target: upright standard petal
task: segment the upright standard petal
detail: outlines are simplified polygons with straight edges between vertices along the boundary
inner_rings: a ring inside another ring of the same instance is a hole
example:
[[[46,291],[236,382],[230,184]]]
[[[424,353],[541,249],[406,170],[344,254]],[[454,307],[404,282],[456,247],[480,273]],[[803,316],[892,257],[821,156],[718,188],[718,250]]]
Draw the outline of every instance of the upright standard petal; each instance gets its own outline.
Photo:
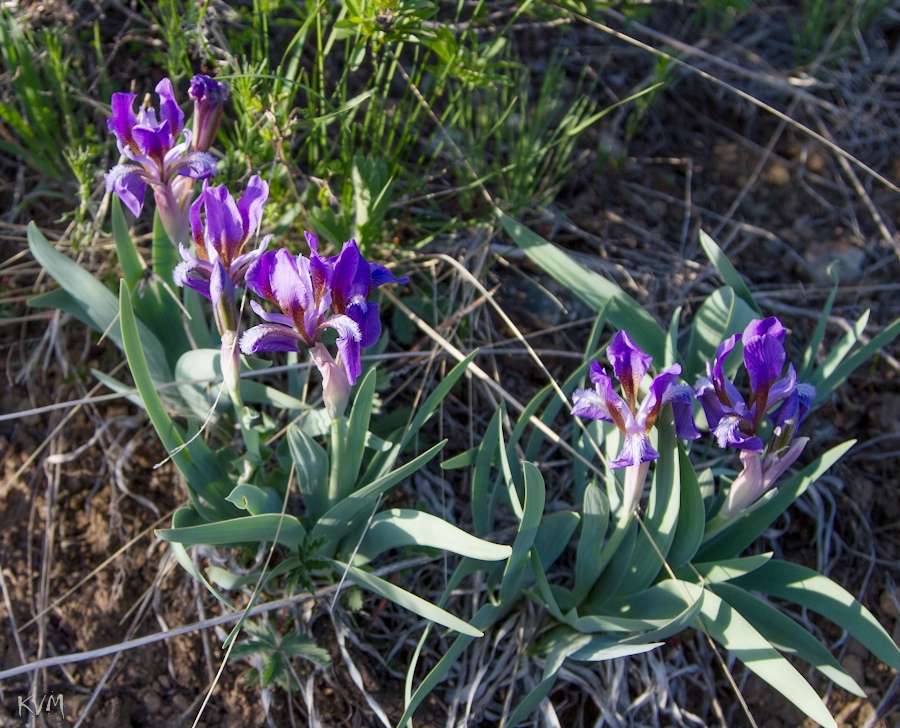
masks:
[[[184,115],[175,99],[174,87],[168,78],[164,78],[157,85],[155,90],[159,97],[160,119],[161,123],[168,123],[171,136],[174,138],[180,135],[184,128]]]
[[[107,120],[107,127],[115,136],[121,152],[125,148],[137,153],[137,146],[132,135],[132,129],[137,125],[138,120],[133,108],[136,94],[130,93],[118,92],[113,94],[111,102],[112,114],[111,118]]]
[[[268,196],[269,188],[268,184],[257,175],[253,175],[249,181],[237,205],[241,220],[245,240],[257,230],[262,219],[263,209]]]
[[[619,330],[607,348],[607,355],[613,367],[614,374],[620,382],[630,408],[635,411],[637,398],[641,382],[649,369],[652,357],[641,350],[624,330]]]

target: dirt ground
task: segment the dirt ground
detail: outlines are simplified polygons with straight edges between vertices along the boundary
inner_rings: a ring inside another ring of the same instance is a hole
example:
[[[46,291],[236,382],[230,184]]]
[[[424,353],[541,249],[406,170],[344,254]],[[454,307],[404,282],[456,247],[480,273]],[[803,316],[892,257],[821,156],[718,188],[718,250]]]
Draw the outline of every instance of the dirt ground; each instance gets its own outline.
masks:
[[[894,228],[900,217],[900,196],[802,132],[696,74],[683,71],[645,113],[629,138],[625,111],[588,130],[583,157],[551,209],[530,221],[537,230],[625,287],[663,321],[681,304],[689,319],[692,304],[717,284],[696,240],[701,226],[718,240],[768,313],[780,316],[797,342],[809,337],[831,285],[824,268],[837,258],[842,279],[827,340],[833,346],[844,326],[870,308],[869,333],[900,317],[900,241]],[[0,490],[0,569],[2,573],[0,668],[116,644],[219,615],[219,605],[170,558],[153,532],[186,499],[172,464],[153,469],[165,456],[146,418],[133,406],[114,399],[0,420],[3,484]],[[805,425],[809,458],[852,436],[860,444],[781,520],[761,548],[825,572],[861,600],[900,642],[900,493],[896,477],[900,469],[900,348],[896,344],[861,371]],[[23,726],[22,698],[64,695],[65,719],[55,710],[40,717],[47,726],[67,725],[88,710],[87,726],[190,726],[221,663],[226,626],[160,641],[112,656],[53,667],[0,684],[0,726]],[[249,662],[229,661],[203,714],[202,726],[258,726],[271,725],[302,725],[309,719],[306,693],[314,693],[318,720],[323,726],[379,725],[356,685],[361,682],[394,722],[402,712],[402,668],[409,651],[375,650],[347,639],[347,629],[389,633],[395,613],[369,598],[360,613],[328,612],[329,600],[271,614],[272,623],[300,617],[332,657],[334,668],[302,672],[297,693],[275,689],[264,695],[243,681]],[[76,324],[22,305],[38,280],[36,266],[20,253],[28,249],[20,221],[11,221],[2,230],[3,293],[7,295],[0,347],[6,370],[0,413],[21,412],[86,397],[94,384],[88,366],[110,372],[118,353]],[[879,36],[822,75],[828,107],[799,101],[793,115],[814,130],[824,121],[840,145],[891,180],[900,180],[896,39],[900,26],[896,13],[885,20]],[[811,620],[867,695],[866,701],[830,688],[827,703],[841,726],[900,726],[898,676],[831,625]],[[603,61],[602,93],[621,98],[654,65],[641,51],[585,30],[581,42],[566,41]],[[733,32],[715,40],[717,56],[760,74],[749,78],[696,57],[688,59],[782,108],[792,100],[760,79],[778,60],[760,56],[763,41],[735,44]],[[714,687],[685,678],[685,709],[705,725],[750,725],[718,665]],[[732,664],[743,698],[760,728],[789,728],[810,723],[770,688]],[[532,302],[515,320],[528,333],[585,315],[573,301],[567,314]],[[577,348],[590,325],[585,321],[540,339],[546,349]],[[417,725],[443,725],[449,693],[439,690],[421,711]],[[697,634],[685,634],[674,648],[713,664],[713,655]],[[554,704],[580,704],[577,684],[559,684],[553,694]],[[569,725],[592,725],[598,711],[583,703]],[[516,284],[499,276],[498,300],[516,301]],[[849,83],[855,75],[882,87],[879,101],[865,95],[870,86]],[[548,287],[539,272],[511,255],[512,265]],[[658,33],[667,26],[662,13],[653,17]],[[487,714],[470,725],[492,725]],[[511,366],[510,380],[526,380]]]

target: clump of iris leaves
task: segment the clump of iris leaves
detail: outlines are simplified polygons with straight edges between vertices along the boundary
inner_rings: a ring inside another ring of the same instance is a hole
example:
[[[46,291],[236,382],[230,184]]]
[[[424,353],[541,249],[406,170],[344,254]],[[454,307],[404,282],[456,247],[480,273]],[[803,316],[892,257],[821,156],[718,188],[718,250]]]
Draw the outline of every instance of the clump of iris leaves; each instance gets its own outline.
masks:
[[[863,344],[866,315],[830,350],[822,352],[833,293],[798,362],[784,362],[783,333],[767,335],[766,346],[782,347],[774,371],[763,373],[740,348],[761,328],[777,329],[716,243],[703,233],[699,242],[723,284],[696,305],[684,330],[680,308],[663,327],[627,293],[524,225],[519,215],[550,203],[565,180],[578,136],[610,110],[591,103],[587,78],[575,79],[570,101],[554,93],[563,76],[561,59],[549,65],[537,86],[511,50],[510,34],[518,21],[567,17],[566,5],[544,10],[524,4],[484,34],[486,5],[440,17],[430,2],[401,3],[297,3],[237,10],[194,4],[158,3],[151,21],[165,43],[139,49],[172,80],[179,101],[199,65],[213,70],[230,95],[213,149],[217,174],[207,184],[227,184],[236,200],[252,174],[266,179],[268,203],[257,223],[275,247],[319,261],[299,231],[310,229],[336,254],[352,238],[365,260],[390,262],[392,271],[415,278],[414,262],[403,255],[467,225],[489,225],[597,313],[580,365],[512,412],[499,408],[471,451],[446,454],[423,427],[465,376],[483,377],[476,354],[454,353],[459,361],[393,431],[375,433],[373,419],[393,420],[377,394],[387,386],[373,361],[365,361],[345,394],[327,378],[336,370],[297,366],[281,381],[260,379],[274,359],[257,351],[238,359],[242,379],[220,388],[226,352],[215,304],[189,286],[176,289],[171,275],[180,260],[176,241],[157,214],[148,258],[135,242],[142,228],[96,180],[117,163],[105,131],[113,92],[128,91],[110,77],[99,20],[81,43],[94,49],[94,57],[69,54],[62,30],[31,28],[4,11],[0,43],[6,68],[19,68],[0,109],[10,133],[0,142],[46,180],[21,206],[51,191],[72,200],[68,239],[76,249],[102,229],[113,233],[122,277],[112,289],[50,244],[34,223],[27,228],[32,254],[60,286],[30,303],[66,311],[119,346],[128,362],[135,387],[96,370],[97,378],[145,409],[182,477],[188,501],[161,532],[184,568],[230,609],[230,591],[268,598],[349,581],[459,635],[423,678],[414,655],[408,667],[403,726],[467,650],[527,603],[538,606],[542,621],[529,650],[544,659],[543,679],[529,692],[515,695],[506,723],[516,725],[546,700],[566,661],[608,661],[652,650],[687,628],[704,632],[821,725],[836,725],[824,703],[786,656],[804,660],[846,691],[864,693],[825,647],[766,597],[790,601],[834,621],[890,666],[900,670],[900,651],[867,609],[837,584],[812,570],[765,554],[742,555],[775,520],[854,444],[850,441],[799,462],[796,432],[855,370],[900,333],[897,321]],[[469,469],[471,533],[416,508],[384,508],[383,496],[441,455],[443,469]],[[238,624],[225,643],[238,655],[255,657],[259,684],[293,690],[290,663],[296,656],[326,666],[328,654],[302,633],[275,634],[267,623],[250,620]],[[397,585],[374,574],[372,566],[437,550],[459,556],[443,595],[419,596],[413,570]],[[571,508],[545,513],[545,482],[535,463],[551,445],[571,459]],[[453,593],[463,582],[480,584],[482,608],[465,619],[449,611]],[[303,366],[316,345],[335,352],[334,336],[321,333],[277,362]],[[200,565],[190,549],[197,545],[217,547],[234,569]],[[704,377],[726,412],[712,413],[693,386]],[[90,115],[72,80],[92,76]],[[349,327],[340,330],[336,366],[347,368]],[[794,416],[759,397],[761,380],[777,405],[796,395]],[[697,434],[678,426],[677,404],[696,416]],[[574,405],[581,417],[562,439],[555,430]],[[323,317],[349,315],[330,298],[317,300]],[[371,274],[363,303],[383,302]],[[613,396],[606,365],[608,361],[626,397]],[[383,351],[393,336],[388,326],[370,351]],[[314,263],[337,275],[338,255]],[[240,309],[241,331],[260,320]],[[407,295],[403,311],[428,308]],[[138,106],[151,88],[137,79]],[[253,558],[261,543],[270,545],[266,560]],[[736,497],[752,481],[754,496]]]

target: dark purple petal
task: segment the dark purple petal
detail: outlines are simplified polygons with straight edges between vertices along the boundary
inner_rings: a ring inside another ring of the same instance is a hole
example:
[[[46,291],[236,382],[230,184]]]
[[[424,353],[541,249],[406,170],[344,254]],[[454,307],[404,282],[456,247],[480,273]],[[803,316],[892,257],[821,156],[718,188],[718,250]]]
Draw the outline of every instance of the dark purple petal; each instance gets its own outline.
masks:
[[[154,126],[137,125],[132,130],[133,137],[142,155],[161,163],[166,154],[174,144],[174,138],[167,123]]]
[[[252,310],[256,313],[259,318],[268,323],[277,323],[287,327],[292,328],[294,324],[292,318],[282,313],[271,313],[264,310],[256,301],[251,301],[250,303]]]
[[[368,264],[361,254],[355,241],[351,239],[345,243],[341,252],[334,261],[334,268],[332,280],[332,308],[337,313],[346,313],[351,300],[356,296],[360,296],[364,299],[368,298],[370,291],[370,274]]]
[[[652,357],[639,349],[627,333],[623,330],[619,330],[607,348],[607,355],[613,367],[613,372],[620,382],[630,407],[634,410],[641,381],[649,369]]]
[[[362,348],[367,348],[375,344],[381,336],[381,325],[378,304],[360,300],[347,307],[347,314],[358,326],[362,334],[361,344]]]
[[[768,394],[767,409],[771,409],[791,395],[797,386],[796,373],[792,364],[789,364],[787,373],[779,380],[774,383],[771,387]]]
[[[745,364],[750,380],[751,398],[755,400],[762,409],[767,409],[766,405],[769,391],[780,375],[786,359],[784,347],[781,338],[775,335],[762,335],[744,336],[743,343]]]
[[[387,284],[404,284],[409,281],[409,277],[405,276],[397,278],[384,266],[377,263],[369,263],[370,267],[370,286],[372,290]]]
[[[686,396],[688,403],[690,399],[690,388],[685,385],[678,389],[678,378],[681,372],[681,366],[676,364],[664,370],[652,380],[647,395],[643,401],[636,416],[636,421],[645,431],[650,429],[656,422],[660,411],[665,404],[675,396],[679,396],[683,401]]]
[[[817,392],[815,387],[806,383],[799,383],[796,388],[799,400],[799,415],[801,422],[810,409],[815,398]]]
[[[743,337],[748,338],[752,338],[760,336],[771,336],[783,343],[786,335],[786,331],[780,321],[777,317],[771,317],[761,320],[754,320],[748,325],[743,333]]]
[[[250,290],[274,304],[278,303],[271,288],[271,278],[276,262],[278,251],[269,250],[264,252],[248,269],[245,275],[245,283]]]
[[[172,83],[168,78],[164,78],[157,85],[155,90],[159,97],[160,119],[162,123],[168,122],[170,135],[173,139],[180,135],[184,127],[184,114],[175,100],[174,89]]]
[[[300,345],[305,343],[294,329],[277,324],[266,323],[252,327],[243,334],[240,340],[240,347],[242,352],[247,355],[252,355],[260,353],[283,351],[300,351]]]
[[[723,366],[725,361],[740,339],[740,335],[736,334],[722,342],[717,350],[713,365],[707,369],[709,377],[718,390],[722,389],[725,379],[723,372]]]
[[[596,374],[595,382],[596,386],[595,390],[577,390],[573,395],[573,402],[572,415],[614,423],[623,432],[627,432],[630,426],[634,427],[634,418],[627,405],[620,395],[613,390],[611,378],[602,371]],[[592,379],[595,378],[592,372]]]
[[[595,360],[593,360],[590,365],[589,372],[590,381],[595,385],[610,381],[609,377],[606,373],[604,368]]]
[[[127,147],[137,152],[131,130],[137,125],[138,121],[133,109],[136,94],[118,92],[113,94],[111,99],[112,117],[106,121],[108,129],[115,135],[120,147]]]
[[[117,194],[124,206],[136,217],[140,216],[145,197],[147,185],[141,169],[132,165],[117,165],[111,169],[105,178],[106,190]]]

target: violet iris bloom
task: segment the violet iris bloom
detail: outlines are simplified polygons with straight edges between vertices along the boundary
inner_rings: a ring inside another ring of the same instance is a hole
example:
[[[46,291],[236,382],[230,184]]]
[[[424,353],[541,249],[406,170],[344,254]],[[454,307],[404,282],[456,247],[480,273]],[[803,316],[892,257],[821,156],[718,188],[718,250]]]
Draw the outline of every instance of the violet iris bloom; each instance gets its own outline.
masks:
[[[268,194],[268,184],[258,176],[252,176],[239,202],[235,201],[225,186],[206,186],[190,209],[189,218],[197,254],[193,255],[183,244],[178,245],[183,261],[176,266],[173,275],[175,284],[193,289],[211,301],[218,330],[222,338],[221,358],[223,374],[232,394],[238,396],[239,357],[237,343],[239,324],[234,288],[243,284],[244,276],[249,266],[261,256],[271,237],[267,235],[253,251],[243,252],[245,245],[257,231]]]
[[[798,426],[810,408],[816,392],[811,385],[797,382],[796,372],[790,363],[785,372],[786,355],[784,347],[785,329],[776,317],[752,321],[741,335],[734,335],[720,344],[713,362],[707,364],[707,376],[699,379],[695,388],[697,397],[703,407],[710,430],[716,437],[720,447],[734,446],[740,450],[743,469],[731,487],[720,513],[726,517],[736,515],[757,501],[799,457],[809,439],[794,437]],[[723,371],[724,363],[740,339],[743,346],[743,357],[749,380],[749,397],[745,400]],[[767,413],[774,424],[774,431],[767,446],[757,434],[758,427]]]
[[[323,377],[326,408],[333,420],[341,417],[348,401],[350,388],[361,372],[361,349],[377,342],[381,329],[377,305],[366,299],[376,287],[391,282],[405,282],[407,278],[397,279],[384,267],[364,260],[354,240],[346,242],[339,256],[325,258],[318,253],[318,238],[306,233],[312,255],[292,257],[287,250],[265,252],[246,272],[247,287],[278,307],[282,313],[268,313],[254,301],[250,305],[264,322],[246,331],[240,341],[242,351],[249,355],[263,352],[309,350]],[[338,359],[334,359],[320,339],[328,328],[337,331]]]
[[[134,108],[136,93],[114,93],[111,102],[113,115],[107,122],[108,129],[115,135],[119,152],[133,163],[114,166],[106,176],[106,190],[117,194],[124,205],[136,216],[140,216],[148,184],[152,187],[160,217],[167,234],[173,242],[179,243],[187,239],[188,225],[185,209],[193,191],[194,179],[206,179],[216,174],[216,160],[205,151],[192,150],[192,131],[184,128],[184,115],[175,100],[173,87],[170,79],[164,79],[154,88],[159,97],[159,113],[151,107],[141,107],[136,114]]]
[[[674,365],[663,370],[650,382],[647,395],[638,408],[637,401],[641,382],[648,371],[652,358],[639,349],[625,331],[619,331],[607,349],[607,355],[624,394],[624,398],[614,391],[611,379],[595,360],[591,365],[590,377],[596,389],[581,389],[574,392],[571,415],[614,423],[624,436],[625,442],[619,456],[609,464],[613,468],[627,468],[623,502],[625,515],[630,514],[638,502],[646,479],[650,461],[659,458],[659,454],[651,445],[649,433],[657,421],[662,407],[668,403],[672,403],[677,436],[686,439],[695,439],[701,436],[693,421],[692,408],[692,388],[677,381],[682,367]]]

